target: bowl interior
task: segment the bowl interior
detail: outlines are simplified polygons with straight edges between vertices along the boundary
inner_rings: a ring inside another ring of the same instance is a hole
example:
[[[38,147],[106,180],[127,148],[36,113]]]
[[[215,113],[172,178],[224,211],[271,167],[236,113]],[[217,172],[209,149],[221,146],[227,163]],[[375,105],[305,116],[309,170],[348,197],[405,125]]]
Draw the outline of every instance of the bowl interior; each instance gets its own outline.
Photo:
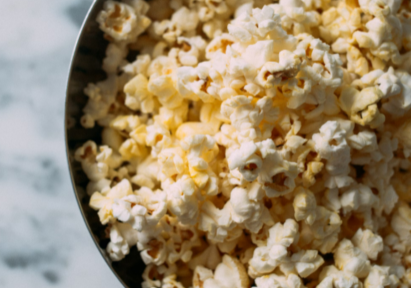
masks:
[[[82,115],[82,110],[87,102],[87,96],[82,92],[89,82],[96,82],[105,79],[106,75],[101,68],[102,62],[108,42],[103,38],[103,34],[98,27],[98,23],[95,20],[98,13],[102,8],[104,1],[95,1],[86,17],[79,36],[76,46],[74,50],[69,74],[66,99],[65,120],[66,146],[70,173],[75,194],[83,217],[91,235],[96,245],[109,266],[125,287],[141,287],[142,280],[141,276],[145,267],[136,248],[132,248],[129,255],[121,261],[117,262],[112,262],[105,251],[106,246],[109,242],[106,231],[106,227],[101,224],[98,217],[97,212],[90,208],[88,204],[90,198],[86,192],[86,187],[88,183],[88,179],[82,170],[80,163],[74,160],[74,153],[76,149],[88,140],[94,140],[97,144],[101,143],[101,128],[85,129],[80,124],[80,119]],[[66,125],[74,119],[75,125]]]

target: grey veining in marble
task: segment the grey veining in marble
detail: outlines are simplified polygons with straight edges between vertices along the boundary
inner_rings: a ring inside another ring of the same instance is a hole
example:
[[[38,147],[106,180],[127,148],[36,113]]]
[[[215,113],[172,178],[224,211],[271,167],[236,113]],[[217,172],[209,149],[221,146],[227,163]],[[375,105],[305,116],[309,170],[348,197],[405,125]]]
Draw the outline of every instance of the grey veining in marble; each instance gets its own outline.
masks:
[[[109,269],[95,247],[83,221],[76,203],[69,178],[65,155],[63,123],[66,79],[71,54],[77,34],[91,0],[15,0],[1,1],[0,18],[0,220],[0,288],[53,287],[59,288],[122,287]]]

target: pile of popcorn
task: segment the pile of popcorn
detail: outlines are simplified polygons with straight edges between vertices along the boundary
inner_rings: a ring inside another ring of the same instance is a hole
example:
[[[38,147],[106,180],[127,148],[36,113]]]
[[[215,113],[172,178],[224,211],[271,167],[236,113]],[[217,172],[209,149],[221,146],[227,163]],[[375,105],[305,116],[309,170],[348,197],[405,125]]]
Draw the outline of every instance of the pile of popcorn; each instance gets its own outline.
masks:
[[[106,80],[88,85],[85,89],[88,100],[81,123],[85,128],[103,126],[101,143],[87,142],[74,153],[90,181],[87,187],[91,207],[96,210],[110,240],[106,250],[113,261],[121,261],[135,245],[146,265],[142,287],[245,288],[297,287],[344,288],[411,287],[411,108],[411,1],[407,0],[185,0],[124,0],[120,2],[107,1],[97,20],[109,43],[102,66],[107,75]]]

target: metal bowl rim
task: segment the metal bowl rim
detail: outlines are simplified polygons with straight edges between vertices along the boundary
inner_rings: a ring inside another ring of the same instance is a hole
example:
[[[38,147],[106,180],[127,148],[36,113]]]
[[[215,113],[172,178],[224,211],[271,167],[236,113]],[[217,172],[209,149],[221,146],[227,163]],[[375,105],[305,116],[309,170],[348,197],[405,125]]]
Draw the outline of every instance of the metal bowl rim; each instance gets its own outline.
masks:
[[[80,41],[84,33],[84,29],[86,25],[90,21],[90,16],[94,9],[97,2],[102,0],[93,0],[93,2],[90,6],[79,30],[73,50],[71,55],[69,68],[68,71],[66,85],[65,113],[64,118],[64,134],[66,155],[66,159],[69,170],[72,187],[76,198],[77,204],[80,210],[83,220],[92,239],[97,249],[104,260],[110,269],[114,274],[119,281],[124,287],[128,287],[121,278],[118,274],[113,268],[110,261],[104,253],[104,251],[100,247],[85,216],[85,213],[81,204],[81,201],[77,192],[76,184],[74,179],[72,167],[70,160],[70,151],[68,141],[67,125],[68,121],[68,107],[69,91],[70,81],[72,77],[74,66],[74,60],[77,56],[80,45]]]

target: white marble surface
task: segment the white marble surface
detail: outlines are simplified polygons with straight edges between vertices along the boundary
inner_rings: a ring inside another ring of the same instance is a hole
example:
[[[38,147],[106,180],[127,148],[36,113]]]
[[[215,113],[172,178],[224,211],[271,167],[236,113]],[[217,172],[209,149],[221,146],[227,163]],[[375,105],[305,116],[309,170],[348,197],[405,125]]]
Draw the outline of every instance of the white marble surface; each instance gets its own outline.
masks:
[[[1,1],[0,18],[0,194],[0,288],[61,287],[79,288],[86,287],[122,287],[105,263],[93,243],[79,212],[70,183],[65,153],[63,123],[66,78],[72,49],[82,20],[92,0],[5,0]]]

